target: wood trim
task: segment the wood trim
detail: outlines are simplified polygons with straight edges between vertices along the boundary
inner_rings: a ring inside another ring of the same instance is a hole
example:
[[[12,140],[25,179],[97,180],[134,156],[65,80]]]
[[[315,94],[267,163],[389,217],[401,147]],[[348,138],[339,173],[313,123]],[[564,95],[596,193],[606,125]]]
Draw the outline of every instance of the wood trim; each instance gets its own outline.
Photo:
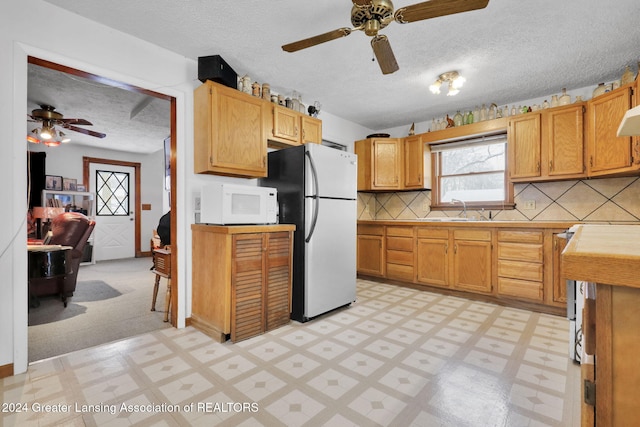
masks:
[[[91,157],[83,156],[83,181],[87,191],[91,191],[89,186],[90,180],[90,164],[94,163],[129,167],[133,167],[135,170],[135,197],[134,204],[135,252],[135,257],[142,257],[140,238],[141,240],[141,163]]]
[[[596,333],[595,346],[596,348],[595,355],[597,359],[595,365],[595,377],[597,380],[596,421],[596,425],[607,426],[613,425],[613,415],[612,411],[613,399],[613,374],[612,370],[613,366],[612,343],[613,315],[612,311],[613,303],[613,291],[612,286],[598,283],[596,289],[596,311],[595,315]]]
[[[0,366],[0,379],[3,378],[9,377],[14,375],[14,367],[13,363],[9,364]]]
[[[170,175],[171,189],[169,194],[171,215],[170,216],[171,233],[172,251],[174,256],[171,257],[171,269],[173,273],[173,279],[170,284],[171,290],[170,315],[170,322],[173,327],[177,327],[178,285],[179,271],[178,267],[179,249],[177,242],[178,231],[177,218],[178,214],[177,203],[177,163],[176,159],[177,145],[176,131],[177,127],[177,115],[176,98],[170,97],[170,127],[171,131],[170,138]]]
[[[140,93],[157,98],[166,100],[168,101],[175,100],[173,97],[136,86],[107,78],[80,70],[31,56],[27,56],[28,63],[44,67],[69,74],[77,76],[106,85],[120,88],[124,90]]]

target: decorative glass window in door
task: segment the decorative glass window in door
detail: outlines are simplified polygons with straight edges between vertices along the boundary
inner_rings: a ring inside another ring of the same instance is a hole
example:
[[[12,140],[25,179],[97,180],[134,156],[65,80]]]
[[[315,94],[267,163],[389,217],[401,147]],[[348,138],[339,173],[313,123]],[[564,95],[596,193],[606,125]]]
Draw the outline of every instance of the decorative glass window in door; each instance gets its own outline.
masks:
[[[129,215],[129,184],[130,182],[129,173],[97,170],[96,173],[96,213],[100,216],[125,216]]]

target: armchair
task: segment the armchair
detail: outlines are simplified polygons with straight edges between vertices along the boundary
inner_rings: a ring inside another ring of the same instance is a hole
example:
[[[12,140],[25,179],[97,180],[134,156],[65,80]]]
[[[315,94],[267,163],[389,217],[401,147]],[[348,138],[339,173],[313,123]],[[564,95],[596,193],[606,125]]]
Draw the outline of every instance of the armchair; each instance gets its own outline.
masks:
[[[74,212],[66,212],[57,216],[53,219],[51,229],[52,233],[52,237],[49,243],[53,245],[71,246],[72,248],[70,255],[67,259],[70,264],[67,268],[68,273],[61,277],[43,278],[36,278],[30,279],[29,284],[30,294],[33,296],[39,296],[55,294],[60,294],[65,307],[67,306],[67,298],[71,296],[75,293],[78,272],[84,249],[88,239],[95,226],[95,222],[82,214]]]

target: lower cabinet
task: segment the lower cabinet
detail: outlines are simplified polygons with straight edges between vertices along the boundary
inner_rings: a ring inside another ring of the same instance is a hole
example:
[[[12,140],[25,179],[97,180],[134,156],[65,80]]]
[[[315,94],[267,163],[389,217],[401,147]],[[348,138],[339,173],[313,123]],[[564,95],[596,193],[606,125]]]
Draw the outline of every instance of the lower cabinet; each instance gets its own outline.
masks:
[[[414,227],[410,226],[400,226],[396,227],[387,227],[386,232],[386,276],[387,278],[413,282],[415,277],[414,268]]]
[[[419,227],[417,230],[417,282],[430,285],[445,287],[449,287],[449,233],[448,229]]]
[[[565,242],[559,235],[564,229],[545,228],[533,229],[529,227],[509,228],[503,225],[485,226],[399,225],[366,224],[358,224],[358,274],[379,277],[421,285],[444,288],[474,294],[481,294],[497,300],[510,300],[535,305],[547,313],[560,314],[566,306],[566,285],[560,271],[560,258]]]
[[[192,228],[192,305],[191,324],[211,336],[223,342],[228,336],[235,342],[255,336],[288,323],[290,318],[291,298],[293,225],[257,226],[213,226],[194,224]]]
[[[384,226],[368,225],[358,225],[357,230],[357,272],[363,274],[375,276],[385,276],[384,251]]]
[[[499,230],[497,234],[498,266],[498,291],[499,295],[511,296],[539,302],[543,302],[544,292],[543,283],[544,279],[543,250],[543,232],[537,230],[533,231],[511,230]]]
[[[468,229],[457,229],[453,231],[454,252],[453,253],[453,267],[454,271],[452,287],[455,289],[483,293],[491,293],[492,289],[492,230]]]

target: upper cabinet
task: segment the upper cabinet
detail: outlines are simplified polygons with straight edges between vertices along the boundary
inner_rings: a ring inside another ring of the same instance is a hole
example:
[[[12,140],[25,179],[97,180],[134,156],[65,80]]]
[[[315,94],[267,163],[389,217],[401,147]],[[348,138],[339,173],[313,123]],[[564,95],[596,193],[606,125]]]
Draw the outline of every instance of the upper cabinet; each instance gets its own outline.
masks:
[[[638,138],[616,136],[619,125],[626,111],[634,105],[633,100],[635,82],[592,99],[588,103],[588,170],[589,176],[615,175],[622,175],[640,170],[640,156],[638,152]]]
[[[306,143],[316,143],[320,144],[322,141],[322,123],[319,119],[311,117],[283,106],[272,104],[272,118],[268,138],[271,146],[291,146],[300,145]]]
[[[355,142],[355,152],[358,156],[358,191],[388,191],[425,188],[425,183],[430,183],[430,163],[427,150],[420,134],[404,138],[371,138]]]
[[[234,89],[209,81],[207,81],[194,90],[194,172],[252,178],[266,176],[267,134],[266,125],[271,117],[270,108],[272,104]]]
[[[585,103],[577,103],[569,105],[516,116],[510,118],[508,130],[509,172],[511,181],[515,182],[581,178],[586,176],[586,169],[584,165],[584,123]]]

